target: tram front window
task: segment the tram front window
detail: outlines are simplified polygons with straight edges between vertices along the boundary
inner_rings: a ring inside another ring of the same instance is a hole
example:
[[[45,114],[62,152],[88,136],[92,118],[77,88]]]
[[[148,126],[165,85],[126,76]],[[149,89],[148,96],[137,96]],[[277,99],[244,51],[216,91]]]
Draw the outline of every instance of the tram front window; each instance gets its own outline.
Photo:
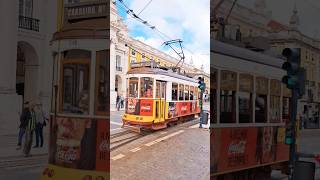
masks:
[[[143,77],[139,80],[141,81],[140,88],[141,86],[140,97],[143,98],[153,98],[153,78],[145,77]]]
[[[134,77],[131,77],[129,80],[129,89],[128,94],[129,92],[129,97],[137,98],[138,96],[138,78]]]
[[[68,113],[87,114],[88,114],[89,108],[89,65],[87,64],[64,64],[63,69],[63,97],[62,101],[63,105],[63,111]]]

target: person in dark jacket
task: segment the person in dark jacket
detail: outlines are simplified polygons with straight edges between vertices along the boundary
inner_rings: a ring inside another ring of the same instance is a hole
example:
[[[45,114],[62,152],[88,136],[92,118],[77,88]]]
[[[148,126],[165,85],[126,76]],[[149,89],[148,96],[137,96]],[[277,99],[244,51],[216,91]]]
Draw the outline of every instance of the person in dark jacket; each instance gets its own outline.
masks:
[[[29,102],[25,102],[24,104],[24,108],[20,117],[19,133],[18,138],[18,145],[17,150],[21,149],[22,140],[26,130],[26,128],[30,119],[31,119],[31,114],[29,104]]]

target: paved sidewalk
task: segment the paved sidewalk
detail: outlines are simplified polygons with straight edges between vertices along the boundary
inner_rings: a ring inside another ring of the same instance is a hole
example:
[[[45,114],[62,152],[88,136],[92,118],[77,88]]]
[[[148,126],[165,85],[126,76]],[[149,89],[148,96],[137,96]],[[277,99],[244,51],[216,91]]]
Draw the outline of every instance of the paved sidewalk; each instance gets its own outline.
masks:
[[[1,143],[0,150],[0,159],[11,157],[23,157],[23,151],[22,153],[23,146],[20,150],[16,150],[17,146],[18,136],[17,134],[11,134],[9,135],[4,135],[0,136],[0,145]],[[30,154],[33,155],[40,155],[47,154],[48,150],[48,133],[44,133],[44,144],[42,148],[31,148]],[[36,141],[35,139],[35,135],[33,135],[33,145],[31,146],[34,146]],[[24,142],[24,137],[23,139],[23,144]]]

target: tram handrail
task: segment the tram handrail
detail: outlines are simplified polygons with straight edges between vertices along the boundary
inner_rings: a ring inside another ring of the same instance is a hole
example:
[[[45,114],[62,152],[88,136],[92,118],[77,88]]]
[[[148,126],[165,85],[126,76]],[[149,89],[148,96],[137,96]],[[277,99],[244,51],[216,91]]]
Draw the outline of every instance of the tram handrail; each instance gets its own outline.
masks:
[[[110,119],[110,116],[96,115],[89,115],[73,114],[57,113],[57,116],[64,117],[69,117],[84,118],[88,118],[103,119]],[[56,114],[54,113],[50,113],[50,115],[54,116]]]

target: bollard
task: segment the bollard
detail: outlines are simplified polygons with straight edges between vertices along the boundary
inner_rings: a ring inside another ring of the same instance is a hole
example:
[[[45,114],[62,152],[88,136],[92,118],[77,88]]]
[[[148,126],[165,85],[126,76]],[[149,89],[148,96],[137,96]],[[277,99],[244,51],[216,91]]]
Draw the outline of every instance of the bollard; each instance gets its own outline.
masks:
[[[315,163],[311,162],[301,161],[297,161],[295,162],[294,173],[294,180],[314,180],[315,172]]]

